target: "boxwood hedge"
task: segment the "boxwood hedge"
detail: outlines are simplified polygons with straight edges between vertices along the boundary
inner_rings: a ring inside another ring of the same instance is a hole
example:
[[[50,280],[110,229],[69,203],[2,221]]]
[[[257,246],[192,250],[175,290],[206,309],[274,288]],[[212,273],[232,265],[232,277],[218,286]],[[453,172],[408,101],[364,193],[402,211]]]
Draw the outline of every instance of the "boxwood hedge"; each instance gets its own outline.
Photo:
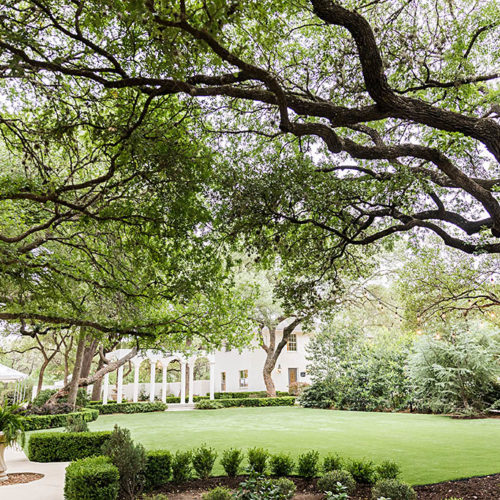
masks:
[[[67,425],[68,417],[80,416],[84,421],[89,422],[96,420],[98,417],[99,413],[96,409],[90,408],[86,408],[76,412],[62,414],[48,415],[29,415],[24,417],[24,426],[26,431],[49,429],[49,428],[64,427]]]
[[[64,492],[65,500],[114,500],[117,498],[119,489],[119,471],[110,461],[109,457],[99,456],[81,459],[73,462],[66,468]]]
[[[106,431],[100,432],[45,432],[32,434],[29,439],[27,453],[29,460],[37,462],[53,462],[70,461],[102,454],[101,453],[102,446],[109,438],[112,432]]]
[[[140,413],[149,412],[164,411],[167,409],[167,405],[161,402],[146,402],[130,403],[114,403],[103,405],[105,404],[94,404],[90,407],[94,410],[96,410],[101,414],[128,413]]]

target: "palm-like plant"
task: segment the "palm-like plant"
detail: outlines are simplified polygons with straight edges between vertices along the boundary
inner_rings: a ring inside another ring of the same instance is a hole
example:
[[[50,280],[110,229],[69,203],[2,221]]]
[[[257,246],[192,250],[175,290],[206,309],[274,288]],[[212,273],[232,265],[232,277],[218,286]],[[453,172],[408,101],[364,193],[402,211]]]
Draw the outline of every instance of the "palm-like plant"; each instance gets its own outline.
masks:
[[[0,407],[0,433],[3,433],[5,446],[8,446],[16,442],[22,445],[24,444],[25,435],[24,430],[24,425],[22,413],[23,411],[19,405],[9,405],[6,403]]]

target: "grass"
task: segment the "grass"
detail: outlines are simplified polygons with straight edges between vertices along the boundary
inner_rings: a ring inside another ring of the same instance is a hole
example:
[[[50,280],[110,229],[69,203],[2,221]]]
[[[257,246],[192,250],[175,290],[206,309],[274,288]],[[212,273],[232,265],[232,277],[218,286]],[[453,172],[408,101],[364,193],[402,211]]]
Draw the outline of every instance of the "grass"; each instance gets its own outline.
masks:
[[[284,408],[238,408],[204,411],[168,412],[143,414],[103,415],[90,425],[90,430],[111,430],[115,424],[130,429],[133,438],[149,449],[165,448],[172,450],[193,448],[205,443],[220,451],[229,447],[249,448],[255,446],[264,447],[273,452],[289,452],[295,456],[309,449],[317,449],[322,456],[335,451],[348,458],[368,458],[378,462],[387,459],[395,460],[402,466],[403,479],[413,484],[422,484],[500,472],[500,419],[457,420],[442,416],[381,413],[349,412],[282,407]],[[222,467],[217,463],[214,474],[222,474]]]

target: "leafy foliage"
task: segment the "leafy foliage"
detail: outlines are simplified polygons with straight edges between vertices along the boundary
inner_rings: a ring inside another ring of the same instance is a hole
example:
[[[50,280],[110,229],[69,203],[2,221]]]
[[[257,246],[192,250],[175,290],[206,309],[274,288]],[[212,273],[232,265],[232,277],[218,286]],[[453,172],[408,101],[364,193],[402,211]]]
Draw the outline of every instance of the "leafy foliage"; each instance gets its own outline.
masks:
[[[12,444],[15,442],[19,442],[22,446],[24,443],[25,435],[24,433],[25,429],[24,420],[22,414],[23,413],[22,408],[18,405],[9,405],[6,400],[0,407],[0,430],[3,434],[3,440],[7,446]]]
[[[356,482],[364,484],[375,484],[377,477],[375,464],[371,460],[361,459],[359,460],[352,460],[348,462],[346,467]]]
[[[223,450],[222,455],[220,462],[226,473],[229,477],[233,477],[237,476],[241,466],[244,456],[243,452],[239,449],[232,449]]]
[[[217,457],[216,451],[212,448],[207,447],[206,445],[202,445],[202,446],[194,450],[191,457],[193,468],[198,477],[202,479],[206,479],[210,476]]]
[[[376,500],[382,497],[391,499],[392,500],[416,500],[417,496],[415,491],[407,484],[394,479],[385,479],[377,482],[372,490],[372,498]]]
[[[300,454],[297,460],[297,473],[298,475],[307,479],[311,479],[315,477],[319,471],[319,452],[313,450]]]
[[[175,483],[180,483],[190,478],[192,470],[191,467],[191,463],[192,453],[189,451],[183,451],[179,450],[173,455],[171,464],[172,472],[172,481]]]
[[[356,486],[356,482],[352,476],[351,473],[346,470],[337,470],[325,473],[318,481],[317,486],[319,490],[325,493],[329,491],[333,493],[341,493],[340,488],[341,487],[345,488],[347,494],[352,494],[355,490]]]
[[[269,459],[269,467],[273,475],[278,476],[287,476],[291,475],[295,467],[294,461],[290,455],[283,453],[279,454],[271,455]]]
[[[264,474],[266,470],[269,457],[269,452],[263,448],[259,448],[255,447],[248,450],[247,455],[250,469],[257,474]]]

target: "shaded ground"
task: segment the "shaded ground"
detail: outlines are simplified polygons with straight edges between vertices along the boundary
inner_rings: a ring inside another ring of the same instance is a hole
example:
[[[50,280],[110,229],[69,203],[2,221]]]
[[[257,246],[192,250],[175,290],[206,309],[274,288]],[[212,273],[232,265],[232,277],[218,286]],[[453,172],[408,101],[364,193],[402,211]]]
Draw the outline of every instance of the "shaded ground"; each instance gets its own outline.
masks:
[[[414,487],[420,500],[443,500],[454,497],[466,500],[500,500],[500,474],[471,478]],[[242,478],[234,478],[220,477],[207,480],[195,480],[176,486],[170,484],[158,491],[168,495],[169,500],[200,500],[204,492],[217,486],[225,486],[235,490]],[[294,497],[295,500],[323,500],[324,496],[318,493],[315,488],[316,484],[292,477],[297,486],[297,493]],[[371,499],[369,487],[358,487],[357,493],[349,498],[356,500],[367,500]]]

